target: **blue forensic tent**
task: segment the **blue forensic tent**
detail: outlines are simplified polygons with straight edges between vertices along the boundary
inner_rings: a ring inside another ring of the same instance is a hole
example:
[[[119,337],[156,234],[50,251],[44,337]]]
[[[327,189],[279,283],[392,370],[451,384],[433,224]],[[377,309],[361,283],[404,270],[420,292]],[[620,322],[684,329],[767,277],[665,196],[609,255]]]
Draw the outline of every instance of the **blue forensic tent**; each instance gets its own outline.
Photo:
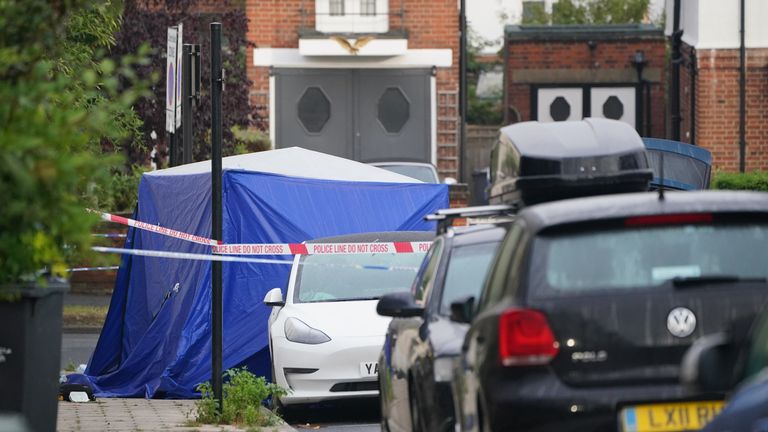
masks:
[[[409,230],[434,230],[434,225],[423,220],[424,215],[448,206],[448,186],[423,183],[379,168],[299,148],[289,148],[226,158],[223,162],[223,239],[225,243],[287,243],[334,235],[372,231]],[[196,385],[210,379],[210,262],[129,256],[123,255],[106,322],[85,374],[97,396],[194,398]],[[225,369],[245,365],[255,374],[271,376],[267,344],[267,321],[270,310],[261,303],[265,293],[273,287],[286,288],[290,266],[277,264],[224,263],[224,306],[223,365]],[[140,183],[136,219],[200,236],[211,237],[210,162],[201,162],[145,174]],[[201,253],[211,253],[208,247],[146,231],[130,229],[125,248]],[[265,257],[291,261],[286,257]]]

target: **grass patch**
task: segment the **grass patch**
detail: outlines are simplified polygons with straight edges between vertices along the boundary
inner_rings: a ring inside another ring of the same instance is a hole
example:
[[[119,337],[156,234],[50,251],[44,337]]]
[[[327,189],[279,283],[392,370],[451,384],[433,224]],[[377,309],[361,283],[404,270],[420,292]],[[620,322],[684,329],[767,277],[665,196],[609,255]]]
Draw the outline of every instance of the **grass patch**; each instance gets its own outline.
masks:
[[[99,328],[103,326],[108,309],[108,306],[96,306],[74,305],[65,305],[63,308],[63,327],[88,327]]]

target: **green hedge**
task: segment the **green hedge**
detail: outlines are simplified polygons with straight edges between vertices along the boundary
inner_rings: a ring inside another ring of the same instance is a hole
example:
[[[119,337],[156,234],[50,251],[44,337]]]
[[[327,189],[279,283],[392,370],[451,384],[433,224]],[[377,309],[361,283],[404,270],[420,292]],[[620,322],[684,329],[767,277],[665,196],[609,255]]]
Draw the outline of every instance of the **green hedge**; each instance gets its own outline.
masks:
[[[718,172],[714,175],[712,183],[712,189],[738,190],[768,191],[768,171],[753,171],[744,173]]]

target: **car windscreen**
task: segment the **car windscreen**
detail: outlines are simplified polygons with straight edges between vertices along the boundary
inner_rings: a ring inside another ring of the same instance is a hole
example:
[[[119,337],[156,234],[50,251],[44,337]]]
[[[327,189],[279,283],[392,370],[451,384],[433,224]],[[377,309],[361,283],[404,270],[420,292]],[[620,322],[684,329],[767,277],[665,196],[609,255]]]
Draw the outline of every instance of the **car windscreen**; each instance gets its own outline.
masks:
[[[383,165],[377,167],[416,179],[426,183],[437,183],[439,182],[433,170],[429,166],[409,165]]]
[[[744,223],[740,224],[694,224],[613,229],[592,231],[560,232],[542,235],[535,240],[531,265],[529,294],[535,297],[606,290],[639,289],[662,286],[676,280],[699,278],[768,278],[768,255],[766,247],[768,240],[768,223]]]
[[[664,176],[666,180],[675,180],[694,187],[697,189],[706,189],[709,182],[709,166],[704,162],[694,158],[663,151],[664,155]],[[661,176],[661,151],[653,150],[647,152],[649,158],[649,162],[654,172],[654,176],[658,178]]]
[[[499,242],[468,245],[453,248],[450,257],[443,287],[440,309],[440,314],[446,315],[450,314],[450,304],[459,299],[470,296],[478,298],[499,243]]]
[[[424,257],[425,253],[403,253],[401,254],[360,254],[338,255],[306,255],[301,257],[294,292],[294,303],[363,300],[376,299],[387,293],[408,290]]]

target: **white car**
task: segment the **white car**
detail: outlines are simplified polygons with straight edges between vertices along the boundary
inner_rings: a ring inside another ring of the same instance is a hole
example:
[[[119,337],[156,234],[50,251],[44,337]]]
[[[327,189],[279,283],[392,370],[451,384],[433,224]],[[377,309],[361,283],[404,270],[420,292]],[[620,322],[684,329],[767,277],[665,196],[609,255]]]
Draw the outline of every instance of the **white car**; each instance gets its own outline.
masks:
[[[269,320],[269,340],[274,382],[288,390],[288,394],[279,398],[279,403],[283,405],[313,403],[327,400],[378,396],[377,362],[390,318],[384,318],[376,313],[377,300],[385,293],[409,290],[428,247],[428,243],[423,243],[412,253],[388,253],[313,255],[297,255],[294,260],[285,297],[280,288],[271,289],[264,298],[265,304],[273,307]],[[341,244],[358,243],[429,242],[435,237],[433,232],[402,231],[398,232],[368,233],[318,239],[307,243],[330,243]]]

